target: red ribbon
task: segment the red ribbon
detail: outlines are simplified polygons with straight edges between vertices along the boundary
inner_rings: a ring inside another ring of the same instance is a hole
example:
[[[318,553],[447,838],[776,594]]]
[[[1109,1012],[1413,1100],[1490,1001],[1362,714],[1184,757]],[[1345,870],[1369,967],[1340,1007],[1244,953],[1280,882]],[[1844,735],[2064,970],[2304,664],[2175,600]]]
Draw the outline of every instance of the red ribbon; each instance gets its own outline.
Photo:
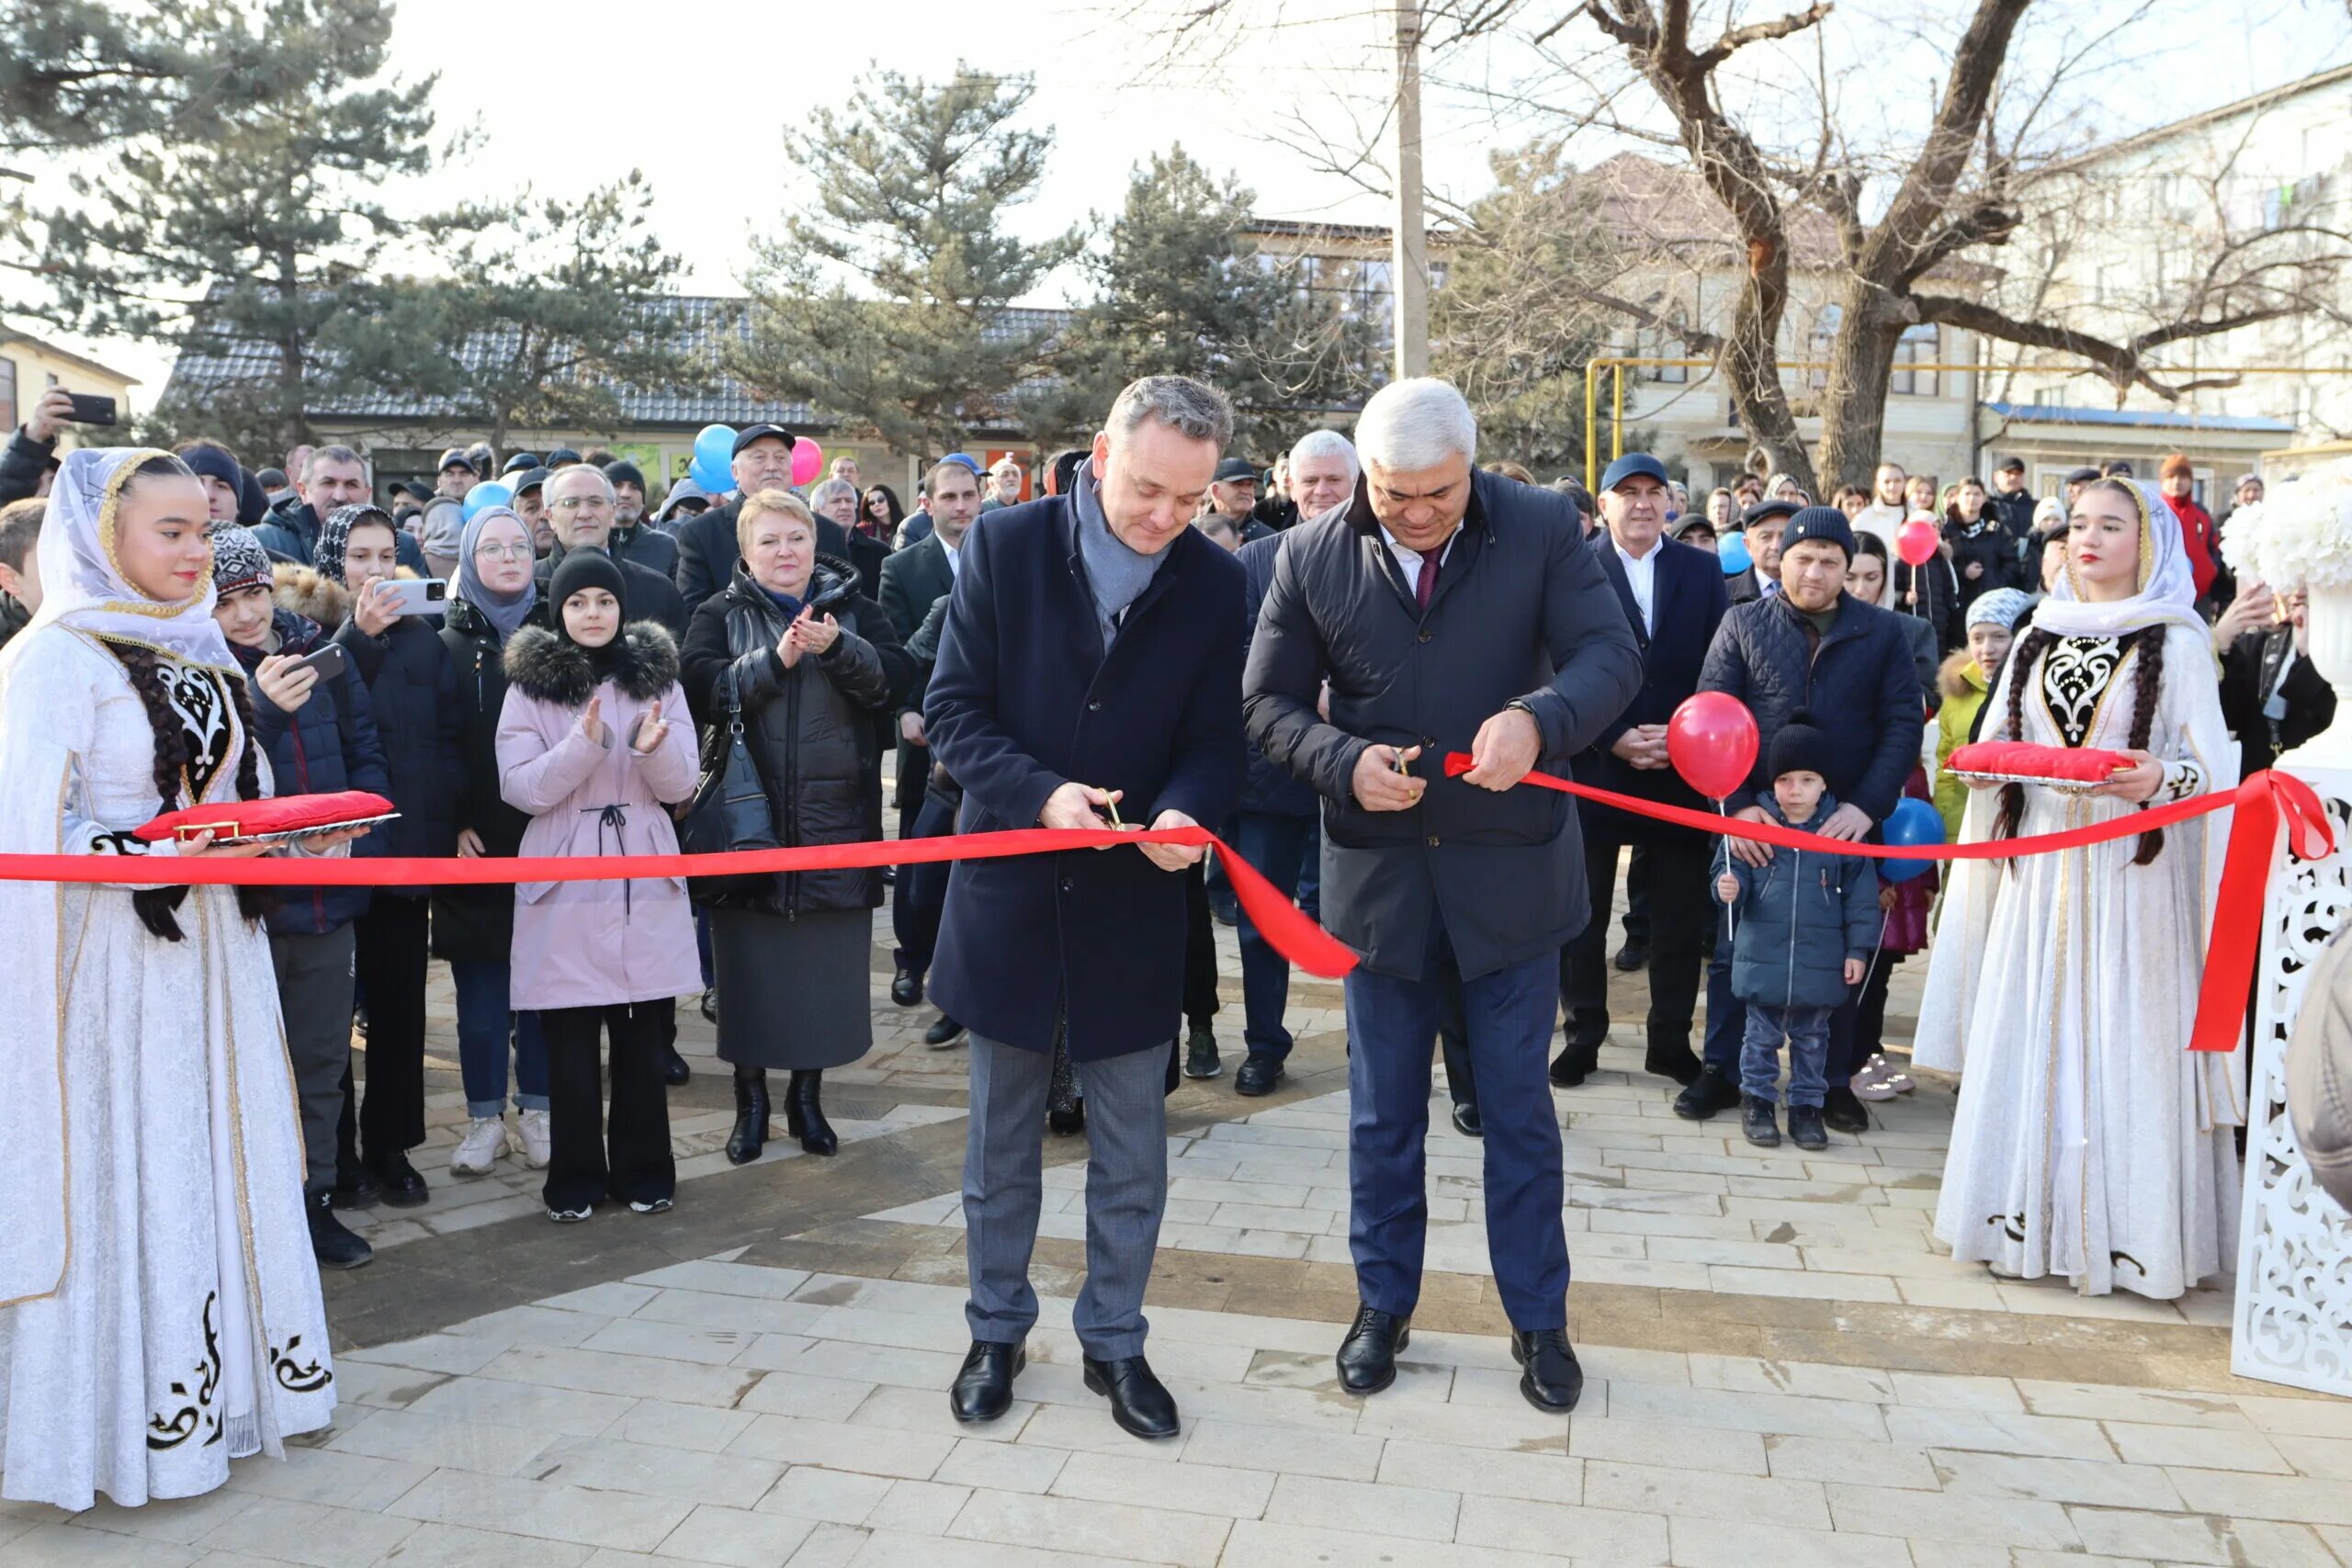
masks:
[[[0,855],[0,880],[121,886],[448,886],[741,875],[943,863],[1154,843],[1216,848],[1241,907],[1272,946],[1310,975],[1341,978],[1356,964],[1356,955],[1300,911],[1287,897],[1207,829],[1193,827],[1156,830],[1035,829],[969,835],[704,854],[557,857],[192,859],[88,855]]]
[[[2237,1045],[2259,944],[2260,919],[2272,850],[2283,818],[2290,852],[2302,861],[2321,860],[2335,851],[2334,832],[2317,792],[2295,775],[2266,769],[2243,781],[2233,794],[2202,795],[2151,807],[2099,824],[2055,833],[1955,844],[1894,846],[1835,840],[1776,823],[1747,821],[1666,805],[1532,772],[1521,781],[1699,830],[1798,849],[1891,860],[2001,859],[2074,849],[2128,837],[2234,807],[2237,814],[2232,825],[2189,1050],[2227,1053]],[[1460,775],[1475,764],[1467,754],[1453,752],[1444,760],[1448,776]]]

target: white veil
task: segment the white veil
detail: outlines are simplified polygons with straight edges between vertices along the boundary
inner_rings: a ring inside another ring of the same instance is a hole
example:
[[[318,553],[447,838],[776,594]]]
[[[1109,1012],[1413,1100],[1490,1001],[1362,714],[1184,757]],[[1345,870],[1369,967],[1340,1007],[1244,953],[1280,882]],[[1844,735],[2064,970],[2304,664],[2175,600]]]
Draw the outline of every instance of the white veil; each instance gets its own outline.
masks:
[[[2195,610],[2196,591],[2178,519],[2158,491],[2149,485],[2125,480],[2137,502],[2142,523],[2140,566],[2134,594],[2123,600],[2095,604],[2078,598],[2070,570],[2061,572],[2051,594],[2037,607],[2032,618],[2032,626],[2057,636],[2075,637],[2118,637],[2152,626],[2172,624],[2206,637],[2210,630]]]
[[[115,536],[122,491],[142,465],[171,455],[148,448],[75,449],[63,457],[39,537],[37,562],[43,599],[27,632],[55,622],[104,639],[146,647],[173,659],[233,675],[242,674],[213,616],[215,592],[209,570],[203,574],[197,592],[186,600],[164,603],[146,596],[124,577],[116,558]]]

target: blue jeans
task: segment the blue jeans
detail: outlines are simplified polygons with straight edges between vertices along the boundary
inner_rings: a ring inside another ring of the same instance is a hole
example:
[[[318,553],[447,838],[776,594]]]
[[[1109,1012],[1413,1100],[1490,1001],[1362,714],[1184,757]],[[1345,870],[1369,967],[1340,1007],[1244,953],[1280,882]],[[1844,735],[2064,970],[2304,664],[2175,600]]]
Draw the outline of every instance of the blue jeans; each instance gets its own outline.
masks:
[[[450,966],[456,992],[461,1078],[470,1116],[502,1116],[507,1100],[507,1059],[510,1020],[514,1037],[514,1103],[518,1110],[548,1110],[548,1063],[538,1014],[529,1011],[512,1013],[508,1006],[511,969],[506,962],[453,960]]]
[[[1249,1051],[1282,1059],[1289,1054],[1295,1040],[1283,1023],[1291,973],[1289,963],[1268,943],[1244,910],[1240,914],[1237,930],[1242,970],[1245,1010],[1244,1041]],[[1233,842],[1237,852],[1287,897],[1295,894],[1306,846],[1314,827],[1314,818],[1242,812],[1236,821]]]
[[[1739,1068],[1742,1092],[1769,1103],[1776,1100],[1780,1048],[1786,1042],[1790,1066],[1788,1102],[1792,1107],[1820,1107],[1824,1101],[1830,1020],[1837,1010],[1824,1007],[1790,1008],[1750,1002],[1745,1010],[1745,1035]]]
[[[1561,1133],[1546,1074],[1556,1003],[1557,954],[1548,952],[1499,971],[1459,982],[1460,1010],[1482,1112],[1485,1207],[1490,1258],[1503,1304],[1515,1330],[1563,1328],[1569,1264],[1563,1218],[1564,1187]],[[1356,968],[1345,981],[1351,1111],[1350,1129],[1351,1245],[1363,1304],[1403,1316],[1414,1312],[1420,1286],[1428,1217],[1424,1158],[1433,1052],[1456,966],[1441,920],[1431,920],[1431,952],[1418,981]]]

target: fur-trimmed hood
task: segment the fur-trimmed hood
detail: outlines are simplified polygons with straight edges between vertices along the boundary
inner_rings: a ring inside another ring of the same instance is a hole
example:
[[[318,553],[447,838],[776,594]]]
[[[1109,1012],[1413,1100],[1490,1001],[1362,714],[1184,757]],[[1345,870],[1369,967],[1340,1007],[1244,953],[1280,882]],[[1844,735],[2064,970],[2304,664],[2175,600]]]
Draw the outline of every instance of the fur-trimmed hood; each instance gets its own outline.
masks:
[[[1947,699],[1962,698],[1973,693],[1982,695],[1988,690],[1986,679],[1975,664],[1973,656],[1964,649],[1954,651],[1943,661],[1939,673],[1941,692]]]
[[[540,626],[526,626],[506,644],[503,662],[509,682],[531,697],[568,708],[583,706],[600,683],[593,670],[586,651]],[[643,703],[661,697],[679,677],[679,659],[675,641],[659,623],[639,621],[624,628],[624,661],[615,679],[623,694]]]
[[[275,566],[274,601],[278,606],[317,623],[331,635],[339,630],[350,615],[352,591],[314,567],[282,561]],[[396,579],[415,580],[416,572],[403,566],[395,571]]]

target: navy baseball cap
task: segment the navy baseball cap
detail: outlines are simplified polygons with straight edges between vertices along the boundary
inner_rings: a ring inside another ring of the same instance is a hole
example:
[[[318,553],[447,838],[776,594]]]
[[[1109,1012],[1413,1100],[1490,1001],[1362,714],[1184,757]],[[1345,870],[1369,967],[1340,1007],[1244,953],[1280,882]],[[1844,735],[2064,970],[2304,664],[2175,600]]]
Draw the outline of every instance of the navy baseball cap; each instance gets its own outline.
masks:
[[[1855,542],[1850,525],[1842,511],[1834,506],[1810,505],[1796,511],[1783,535],[1781,547],[1783,560],[1794,547],[1810,540],[1835,544],[1850,561],[1855,553]]]
[[[1227,457],[1218,464],[1212,477],[1215,482],[1257,481],[1259,474],[1248,459],[1239,457]]]
[[[1634,452],[1623,455],[1611,463],[1601,479],[1600,489],[1604,493],[1612,491],[1627,479],[1639,475],[1651,478],[1663,486],[1671,482],[1660,460],[1646,453]]]
[[[773,423],[760,423],[745,427],[735,437],[731,449],[731,455],[740,455],[756,441],[767,438],[779,439],[788,450],[796,446],[796,436],[787,428]]]

